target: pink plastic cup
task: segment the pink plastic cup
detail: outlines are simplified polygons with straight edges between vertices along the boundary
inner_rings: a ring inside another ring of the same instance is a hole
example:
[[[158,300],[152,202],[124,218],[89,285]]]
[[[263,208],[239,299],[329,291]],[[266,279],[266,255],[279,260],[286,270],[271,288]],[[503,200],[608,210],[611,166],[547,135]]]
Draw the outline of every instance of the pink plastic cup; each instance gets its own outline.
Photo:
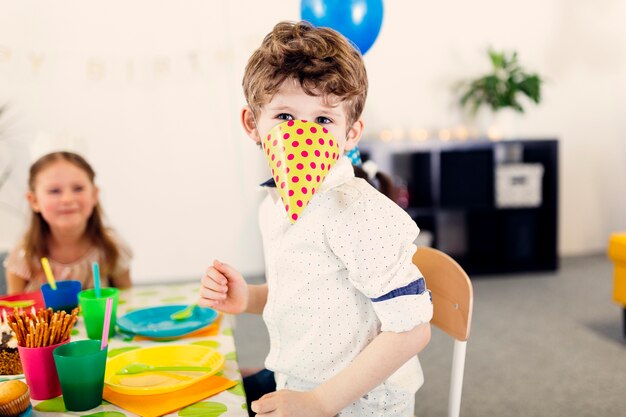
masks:
[[[44,400],[56,397],[62,394],[53,354],[53,350],[59,346],[68,343],[69,339],[65,341],[51,346],[32,348],[23,347],[18,345],[18,349],[27,385],[29,386],[31,398],[35,400]]]

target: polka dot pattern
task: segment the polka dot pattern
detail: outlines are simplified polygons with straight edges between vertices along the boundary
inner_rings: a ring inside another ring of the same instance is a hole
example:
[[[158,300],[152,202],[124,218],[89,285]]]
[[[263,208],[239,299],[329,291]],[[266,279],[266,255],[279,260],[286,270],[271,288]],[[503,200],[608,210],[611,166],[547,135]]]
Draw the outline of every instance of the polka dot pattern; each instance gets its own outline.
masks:
[[[335,162],[339,159],[339,150],[336,141],[326,129],[315,123],[302,120],[293,120],[276,125],[268,134],[262,142],[262,146],[276,183],[288,217],[292,224],[298,220],[313,196],[315,188],[319,187]]]

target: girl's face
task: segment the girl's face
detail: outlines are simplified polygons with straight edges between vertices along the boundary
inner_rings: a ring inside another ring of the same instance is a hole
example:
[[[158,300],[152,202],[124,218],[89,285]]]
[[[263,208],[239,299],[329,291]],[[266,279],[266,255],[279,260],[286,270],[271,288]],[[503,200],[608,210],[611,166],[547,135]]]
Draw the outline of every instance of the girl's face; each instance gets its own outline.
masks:
[[[53,232],[57,231],[82,232],[98,201],[98,190],[90,180],[86,172],[68,161],[60,160],[52,163],[44,168],[36,175],[34,183],[34,190],[28,192],[27,197],[33,210],[40,213],[48,224]]]

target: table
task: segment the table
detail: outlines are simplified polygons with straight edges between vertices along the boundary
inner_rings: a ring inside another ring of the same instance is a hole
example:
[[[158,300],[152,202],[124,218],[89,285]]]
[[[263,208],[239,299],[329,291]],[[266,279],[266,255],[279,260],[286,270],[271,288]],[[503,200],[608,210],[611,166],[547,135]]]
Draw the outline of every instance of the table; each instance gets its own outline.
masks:
[[[201,344],[213,347],[225,356],[226,360],[222,375],[238,383],[235,387],[192,405],[167,415],[172,416],[185,416],[226,417],[233,416],[244,417],[248,416],[241,375],[238,368],[237,358],[233,335],[234,317],[227,315],[223,315],[216,335],[211,336],[201,335],[170,341],[156,341],[117,333],[109,342],[109,357],[133,348],[167,344]],[[121,291],[117,313],[119,317],[134,309],[170,304],[189,304],[197,301],[198,296],[199,282],[181,284],[138,286]],[[100,406],[91,410],[80,412],[65,411],[61,396],[55,399],[40,401],[32,400],[34,416],[67,416],[88,415],[104,417],[132,417],[137,415],[111,404],[105,402]],[[83,321],[79,320],[70,338],[73,341],[87,338]]]

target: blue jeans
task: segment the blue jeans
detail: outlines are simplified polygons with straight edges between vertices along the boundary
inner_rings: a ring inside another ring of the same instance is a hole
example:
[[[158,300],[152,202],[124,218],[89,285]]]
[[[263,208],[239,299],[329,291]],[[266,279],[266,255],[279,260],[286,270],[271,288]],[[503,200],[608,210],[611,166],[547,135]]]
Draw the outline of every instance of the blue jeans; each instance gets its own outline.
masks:
[[[249,416],[253,417],[257,414],[251,410],[251,402],[257,400],[266,394],[276,391],[276,385],[273,372],[266,369],[263,369],[257,373],[244,378],[243,379],[243,383],[246,394],[246,399]]]

